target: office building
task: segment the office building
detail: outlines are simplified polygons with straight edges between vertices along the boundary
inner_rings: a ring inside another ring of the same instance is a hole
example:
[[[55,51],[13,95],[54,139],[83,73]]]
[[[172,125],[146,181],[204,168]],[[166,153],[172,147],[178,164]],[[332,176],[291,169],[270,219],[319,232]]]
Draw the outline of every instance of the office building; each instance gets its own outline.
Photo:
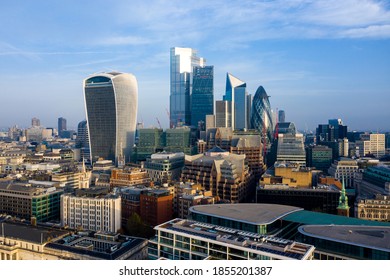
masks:
[[[380,194],[388,196],[390,195],[390,167],[383,165],[377,166],[372,166],[365,169],[363,173],[359,173],[355,174],[354,185],[357,191],[357,195],[361,198],[373,198],[376,194]]]
[[[152,181],[160,184],[167,183],[174,181],[179,180],[181,175],[181,171],[184,166],[184,153],[181,152],[177,153],[172,153],[162,152],[160,153],[152,154],[151,157],[146,160],[144,167]]]
[[[183,125],[191,125],[191,104],[192,82],[193,68],[196,66],[205,67],[205,59],[197,56],[197,51],[190,48],[173,47],[170,51],[170,128],[177,127]]]
[[[231,114],[226,116],[231,119],[226,122],[231,124],[232,130],[249,128],[248,119],[249,112],[248,111],[248,94],[246,90],[246,83],[229,73],[227,73],[226,82],[226,91],[223,100],[231,102]],[[226,104],[225,108],[229,108],[228,104]]]
[[[213,87],[214,73],[213,66],[194,66],[193,71],[192,89],[191,100],[191,125],[198,128],[200,123],[202,127],[201,131],[204,131],[206,124],[206,115],[212,115],[214,112],[214,100]]]
[[[63,191],[53,186],[40,183],[19,183],[11,181],[2,181],[0,184],[0,212],[9,215],[17,217],[21,219],[31,220],[33,217],[37,222],[58,221],[60,217],[60,197]]]
[[[218,226],[213,224],[196,222],[189,220],[175,219],[155,227],[156,233],[155,238],[149,240],[148,251],[148,255],[149,259],[155,259],[162,258],[174,260],[202,260],[206,259],[215,260],[310,260],[313,258],[314,246],[283,239],[264,236],[260,234],[255,234],[241,230],[236,230],[231,228]]]
[[[265,136],[267,140],[267,144],[271,143],[273,139],[273,130],[274,124],[272,119],[272,115],[271,108],[267,93],[262,86],[259,86],[255,94],[252,103],[251,118],[251,128],[256,129]]]
[[[283,110],[279,110],[278,113],[278,123],[284,123],[285,121],[285,111]]]
[[[356,160],[347,158],[340,158],[340,159],[333,162],[328,170],[328,174],[332,176],[340,181],[344,180],[345,182],[345,187],[348,188],[353,188],[354,184],[354,176],[358,171],[358,165]]]
[[[116,233],[121,227],[121,196],[112,194],[94,195],[95,189],[89,190],[74,194],[65,194],[61,196],[61,225],[74,229],[80,229]]]
[[[163,129],[153,128],[142,128],[138,130],[139,136],[137,146],[133,149],[134,155],[134,161],[139,162],[144,161],[153,154],[160,151],[161,152],[165,146],[166,139],[166,135]]]
[[[185,166],[182,172],[181,180],[196,183],[202,185],[207,191],[211,191],[213,196],[217,196],[222,200],[234,203],[242,202],[250,198],[250,196],[255,190],[254,181],[254,177],[249,171],[248,164],[246,160],[246,156],[242,154],[238,155],[230,153],[218,147],[215,147],[204,154],[200,154],[192,156],[185,156]]]
[[[327,172],[332,163],[333,154],[332,153],[332,149],[326,146],[318,145],[316,146],[310,146],[306,148],[306,158],[307,166],[310,167],[314,167],[315,169],[323,171],[324,173],[328,173]]]
[[[92,160],[95,161],[99,158],[103,158],[107,160],[111,160],[117,163],[118,157],[123,156],[127,161],[130,157],[132,148],[134,144],[138,101],[138,88],[136,78],[131,74],[114,72],[102,73],[93,75],[87,78],[83,81],[86,115],[90,144],[90,151]]]
[[[291,206],[274,204],[220,204],[218,205],[200,205],[190,208],[190,219],[199,223],[207,223],[224,228],[225,227],[260,235],[296,241],[315,246],[314,259],[323,260],[379,259],[386,260],[390,258],[389,246],[390,230],[390,223],[371,221],[330,214],[308,211],[301,208]],[[317,231],[306,230],[309,226]]]
[[[148,173],[145,169],[141,168],[123,167],[125,168],[118,168],[112,169],[111,173],[110,182],[110,187],[120,187],[137,185],[141,184],[142,185],[149,185],[151,180]]]
[[[151,189],[145,192],[141,192],[140,197],[140,216],[144,223],[153,227],[164,222],[168,221],[173,218],[173,194],[171,194],[169,190],[159,189]]]
[[[284,161],[289,162],[297,163],[302,166],[306,166],[306,155],[305,151],[304,146],[303,134],[278,134],[277,145],[277,161],[280,162]]]
[[[196,153],[197,146],[196,145],[196,130],[192,128],[188,127],[176,127],[178,128],[166,129],[165,134],[166,138],[164,150],[167,152],[173,153],[182,152],[188,155],[192,155]]]
[[[377,158],[379,158],[385,155],[386,151],[385,144],[385,134],[371,134],[369,135],[369,139],[370,140],[362,142],[364,143],[363,154],[362,156],[369,155],[373,155]]]
[[[58,133],[61,138],[62,136],[62,132],[66,130],[67,130],[67,120],[65,118],[61,117],[59,118],[58,119]]]
[[[216,108],[215,123],[215,127],[220,128],[218,127],[227,128],[232,128],[232,102],[230,101],[222,100],[220,101],[216,101]]]
[[[38,118],[34,117],[33,119],[32,117],[31,123],[31,127],[40,127],[40,120]]]

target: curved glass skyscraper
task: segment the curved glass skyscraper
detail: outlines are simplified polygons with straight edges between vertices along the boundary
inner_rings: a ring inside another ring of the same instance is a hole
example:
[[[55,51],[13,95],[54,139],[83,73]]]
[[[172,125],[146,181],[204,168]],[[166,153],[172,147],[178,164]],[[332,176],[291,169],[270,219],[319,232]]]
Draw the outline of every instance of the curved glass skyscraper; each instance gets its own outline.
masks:
[[[130,157],[132,146],[133,148],[136,126],[137,109],[138,99],[138,88],[137,81],[134,75],[125,73],[112,72],[108,73],[102,73],[93,75],[85,79],[83,83],[86,115],[89,134],[89,138],[91,157],[93,161],[99,158],[99,157],[117,162],[119,156],[124,156],[127,162]]]
[[[267,139],[267,143],[271,143],[273,138],[273,124],[272,117],[271,108],[267,93],[262,86],[259,86],[255,94],[252,102],[251,119],[251,128],[256,129],[262,133],[265,131]]]

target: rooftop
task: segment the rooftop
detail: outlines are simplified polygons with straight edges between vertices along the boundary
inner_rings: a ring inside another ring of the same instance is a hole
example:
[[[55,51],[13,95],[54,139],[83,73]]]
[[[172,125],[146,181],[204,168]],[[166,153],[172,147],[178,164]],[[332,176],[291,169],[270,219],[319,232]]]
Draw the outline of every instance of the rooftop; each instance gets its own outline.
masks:
[[[38,226],[32,226],[28,224],[16,222],[6,221],[0,221],[0,237],[4,236],[9,238],[21,240],[39,244],[43,244],[49,241],[62,236],[69,234],[69,232],[67,231],[51,228],[42,227]]]
[[[203,205],[194,206],[190,208],[190,212],[232,220],[255,225],[259,225],[270,224],[283,217],[292,213],[304,210],[301,208],[290,206],[274,204],[244,204],[225,204]]]
[[[192,235],[204,239],[212,240],[213,244],[219,242],[226,246],[228,244],[232,246],[237,246],[253,252],[259,251],[266,255],[270,255],[275,258],[280,259],[292,259],[296,260],[307,259],[314,250],[313,246],[285,239],[274,237],[261,235],[249,232],[203,223],[188,220],[176,219],[155,227],[156,230],[168,230],[177,233]]]
[[[283,217],[282,220],[299,223],[303,225],[347,225],[351,226],[355,225],[368,226],[377,226],[390,227],[390,223],[373,221],[341,216],[304,210],[292,213]]]
[[[332,241],[340,242],[361,247],[369,248],[374,249],[378,249],[384,251],[390,252],[390,227],[355,226],[333,225],[307,225],[305,226],[301,226],[298,230],[303,234],[309,236],[315,237]]]

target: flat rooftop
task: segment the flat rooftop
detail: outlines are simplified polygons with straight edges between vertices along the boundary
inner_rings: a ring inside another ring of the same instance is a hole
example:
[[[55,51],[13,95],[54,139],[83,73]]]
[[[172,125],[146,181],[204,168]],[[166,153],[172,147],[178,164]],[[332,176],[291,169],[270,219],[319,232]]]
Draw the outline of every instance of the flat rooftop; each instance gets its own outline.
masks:
[[[357,246],[362,247],[380,250],[390,252],[390,227],[356,226],[334,225],[307,225],[299,227],[299,232],[305,235],[318,238]]]
[[[32,226],[28,224],[21,223],[8,221],[0,221],[0,236],[2,236],[14,239],[22,240],[34,243],[40,244],[44,244],[50,240],[63,236],[68,235],[70,232],[53,228],[49,228],[37,226]]]
[[[277,259],[284,259],[301,260],[309,258],[314,250],[314,246],[285,239],[269,236],[261,235],[254,233],[203,223],[189,220],[175,219],[171,221],[155,227],[156,230],[167,230],[179,235],[185,235],[196,236],[199,238],[208,240],[213,243],[220,243],[224,246],[230,245],[240,247],[246,251],[251,251],[265,254]]]
[[[194,206],[190,208],[190,212],[221,218],[223,219],[232,220],[249,224],[258,225],[265,225],[270,224],[283,217],[290,214],[296,212],[304,210],[301,208],[290,206],[274,204],[256,204],[244,203],[242,204],[224,204],[202,205]]]

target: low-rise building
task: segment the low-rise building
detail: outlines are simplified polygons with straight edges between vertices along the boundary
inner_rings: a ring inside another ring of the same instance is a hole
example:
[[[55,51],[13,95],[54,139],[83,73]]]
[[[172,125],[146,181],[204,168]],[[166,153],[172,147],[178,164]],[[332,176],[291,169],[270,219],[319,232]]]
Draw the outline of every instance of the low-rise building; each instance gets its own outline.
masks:
[[[348,158],[340,158],[339,160],[335,160],[334,162],[328,170],[329,175],[330,175],[339,180],[340,181],[344,180],[346,188],[352,188],[354,185],[354,177],[356,172],[357,174],[359,168],[356,160]]]
[[[374,198],[366,199],[359,199],[356,203],[355,212],[356,210],[355,216],[362,219],[370,220],[383,221],[390,222],[390,196],[380,195],[382,194],[377,194]]]
[[[313,246],[289,240],[234,229],[227,227],[218,226],[211,224],[179,219],[175,219],[155,227],[156,233],[155,238],[149,240],[148,251],[149,259],[154,259],[163,258],[175,260],[202,260],[206,259],[219,260],[309,260],[313,258],[314,250]]]
[[[110,184],[111,187],[120,187],[127,186],[138,185],[142,184],[149,185],[151,181],[148,173],[145,169],[137,168],[126,167],[123,169],[118,169],[116,168],[111,171]]]

